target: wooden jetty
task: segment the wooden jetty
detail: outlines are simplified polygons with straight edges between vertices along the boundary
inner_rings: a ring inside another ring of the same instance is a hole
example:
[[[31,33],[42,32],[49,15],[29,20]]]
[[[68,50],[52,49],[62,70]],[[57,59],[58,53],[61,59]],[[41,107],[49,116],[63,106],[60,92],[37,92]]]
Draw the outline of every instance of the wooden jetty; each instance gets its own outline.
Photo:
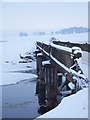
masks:
[[[82,56],[82,53],[81,48],[75,47],[72,48],[76,48],[75,50],[59,43],[59,44],[55,42],[49,44],[38,42],[37,41],[36,47],[37,49],[36,54],[37,74],[39,78],[39,80],[37,84],[37,92],[35,93],[39,94],[39,103],[41,107],[40,109],[44,112],[49,110],[53,108],[58,105],[57,96],[61,96],[62,98],[62,95],[65,96],[76,93],[76,92],[84,87],[87,87],[88,81],[86,77],[84,76],[82,71],[77,63],[77,59]],[[74,53],[75,51],[75,56],[73,55]],[[78,54],[78,58],[77,56]],[[40,110],[38,111],[40,112]],[[79,52],[76,52],[77,51]]]

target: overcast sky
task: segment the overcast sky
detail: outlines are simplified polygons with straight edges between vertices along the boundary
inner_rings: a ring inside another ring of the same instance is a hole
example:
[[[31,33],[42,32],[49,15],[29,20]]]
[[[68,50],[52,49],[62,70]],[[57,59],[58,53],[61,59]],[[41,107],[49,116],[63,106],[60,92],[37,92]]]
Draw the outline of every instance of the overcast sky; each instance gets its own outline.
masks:
[[[34,2],[34,3],[29,2],[27,3],[23,2],[17,3],[13,3],[9,2],[11,3],[2,3],[2,14],[3,30],[14,29],[26,29],[30,30],[35,29],[53,29],[57,28],[58,29],[75,26],[80,26],[87,27],[88,25],[88,3],[82,3],[84,2],[76,3],[72,3],[68,2],[60,3],[56,2],[58,3],[53,2],[51,3],[45,3],[37,2],[39,3]]]

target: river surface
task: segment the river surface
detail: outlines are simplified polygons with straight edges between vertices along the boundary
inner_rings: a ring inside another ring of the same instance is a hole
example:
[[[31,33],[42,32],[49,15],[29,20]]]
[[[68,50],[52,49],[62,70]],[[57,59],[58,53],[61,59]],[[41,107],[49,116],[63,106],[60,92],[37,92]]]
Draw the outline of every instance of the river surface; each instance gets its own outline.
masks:
[[[10,35],[6,35],[6,32],[4,36],[3,34],[3,39],[1,40],[0,38],[0,72],[1,70],[0,77],[0,88],[2,88],[2,117],[5,118],[35,118],[40,115],[38,112],[39,106],[38,101],[38,97],[36,94],[36,88],[37,76],[35,72],[36,67],[35,65],[35,61],[32,61],[28,63],[22,63],[22,59],[20,59],[20,54],[23,56],[28,52],[32,54],[35,50],[35,44],[36,40],[47,39],[48,41],[49,37],[43,37],[43,38],[40,36],[34,36],[20,37],[19,34],[15,35],[11,35],[11,32]]]
[[[3,74],[2,84],[6,82],[8,84],[4,84],[0,86],[2,89],[2,117],[5,118],[35,118],[40,115],[38,112],[39,107],[38,100],[38,96],[36,96],[36,83],[38,79],[37,78],[36,72],[34,68],[35,64],[35,62],[27,63],[20,63],[12,64],[9,60],[9,63],[4,63]],[[5,82],[3,82],[4,81],[5,79]]]
[[[32,83],[30,80],[26,80],[21,82],[17,84],[10,85],[4,86],[2,88],[2,114],[3,118],[34,118],[40,115],[38,113],[37,111],[39,106],[38,103],[38,99],[36,95],[35,97],[35,95],[36,79],[33,79]]]

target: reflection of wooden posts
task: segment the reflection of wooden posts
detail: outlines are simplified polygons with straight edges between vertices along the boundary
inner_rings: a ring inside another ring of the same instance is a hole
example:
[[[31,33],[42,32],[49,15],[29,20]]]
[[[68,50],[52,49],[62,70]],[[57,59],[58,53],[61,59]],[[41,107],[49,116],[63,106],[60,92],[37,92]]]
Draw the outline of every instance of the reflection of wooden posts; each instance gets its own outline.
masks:
[[[57,104],[57,70],[50,64],[46,64],[45,66],[44,64],[45,70],[45,75],[46,89],[47,102],[47,106],[49,110],[50,109],[54,108]]]
[[[45,101],[46,99],[46,92],[45,88],[46,90],[45,84],[40,84],[40,86],[39,91],[40,89],[39,94],[39,103],[40,105],[44,105],[45,107],[46,103]]]
[[[40,81],[38,81],[36,85],[36,93],[38,96],[38,102],[40,106],[38,110],[38,113],[42,114],[46,112],[46,85],[44,84]]]

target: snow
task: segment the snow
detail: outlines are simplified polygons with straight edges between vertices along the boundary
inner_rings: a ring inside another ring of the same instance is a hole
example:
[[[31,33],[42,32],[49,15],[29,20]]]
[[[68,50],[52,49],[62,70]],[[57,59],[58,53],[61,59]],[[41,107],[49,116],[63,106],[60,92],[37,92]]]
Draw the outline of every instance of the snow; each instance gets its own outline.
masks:
[[[37,56],[42,56],[43,54],[42,53],[38,53]]]
[[[73,47],[72,48],[73,51],[79,49],[77,50],[81,50],[81,48],[80,47],[75,46]]]
[[[50,61],[51,60],[45,60],[47,61],[43,61],[42,64],[43,66],[47,64],[51,64]]]
[[[49,55],[49,53],[48,53],[39,46],[37,45],[39,49],[43,51],[48,57]]]
[[[60,73],[57,73],[57,76],[62,76],[64,74]]]
[[[75,85],[71,82],[67,85],[69,86],[71,90],[74,90],[75,89]]]
[[[75,94],[71,95],[71,96],[63,98],[63,99],[59,105],[57,107],[50,111],[39,117],[37,118],[88,118],[88,88],[83,88],[85,89],[81,90]]]
[[[1,78],[4,80],[0,81],[0,85],[13,84],[14,84],[22,80],[29,79],[27,80],[34,78],[38,77],[37,76],[37,75],[29,73],[25,73],[29,70],[35,69],[35,64],[34,66],[35,62],[27,63],[15,63],[13,64],[12,62],[8,63],[3,62],[2,67],[3,65],[2,74],[3,77]],[[27,66],[32,66],[29,68],[27,68]],[[22,72],[25,71],[24,73]]]
[[[70,69],[65,66],[65,65],[60,62],[54,57],[51,55],[50,56],[57,64],[63,68],[68,72],[70,73]]]
[[[3,80],[1,84],[0,82],[0,84],[5,85],[10,84],[14,84],[19,82],[23,80],[29,80],[33,78],[37,78],[37,75],[29,74],[25,73],[27,74],[23,73],[4,73],[3,76]]]
[[[72,93],[72,90],[69,90],[65,91],[60,91],[61,95],[62,93],[62,98],[67,95]]]
[[[36,68],[35,64],[36,66],[35,62],[26,63],[19,63],[20,60],[22,62],[22,59],[20,59],[20,54],[23,55],[28,52],[32,54],[32,52],[34,52],[36,48],[36,41],[39,40],[48,41],[49,37],[50,36],[32,36],[34,35],[24,37],[20,37],[19,34],[16,34],[17,32],[15,31],[14,31],[12,35],[12,31],[9,32],[11,33],[6,34],[8,33],[3,34],[2,39],[0,43],[0,72],[1,74],[0,85],[13,84],[18,82],[24,79],[28,79],[35,78],[38,76],[34,74],[23,73],[17,72],[14,71],[23,71],[23,70],[25,71],[34,69]],[[14,33],[15,32],[15,35]],[[12,71],[14,72],[11,72]]]
[[[62,50],[69,52],[72,52],[72,49],[71,48],[58,45],[56,45],[52,43],[51,42],[51,46],[56,48]]]
[[[82,77],[80,78],[86,79],[86,76],[83,74],[81,74],[77,72],[76,71],[71,69],[71,73],[77,77]]]
[[[27,79],[36,78],[37,76],[38,75],[24,73],[16,72],[9,72],[11,71],[15,71],[28,70],[27,66],[31,66],[31,69],[34,69],[35,67],[35,63],[31,62],[33,63],[19,63],[20,58],[19,54],[21,53],[23,54],[29,51],[32,52],[35,46],[34,44],[35,41],[30,43],[29,37],[28,39],[26,38],[27,39],[23,38],[21,39],[20,37],[16,36],[10,36],[8,37],[3,37],[3,41],[6,40],[8,41],[6,42],[2,42],[1,41],[0,46],[2,46],[3,56],[1,57],[2,59],[0,60],[0,64],[2,64],[2,68],[0,68],[2,75],[2,79],[0,81],[0,85],[13,84],[25,79]],[[32,45],[32,49],[31,47]]]
[[[82,51],[80,50],[76,50],[75,49],[74,54],[81,53],[82,55]]]

